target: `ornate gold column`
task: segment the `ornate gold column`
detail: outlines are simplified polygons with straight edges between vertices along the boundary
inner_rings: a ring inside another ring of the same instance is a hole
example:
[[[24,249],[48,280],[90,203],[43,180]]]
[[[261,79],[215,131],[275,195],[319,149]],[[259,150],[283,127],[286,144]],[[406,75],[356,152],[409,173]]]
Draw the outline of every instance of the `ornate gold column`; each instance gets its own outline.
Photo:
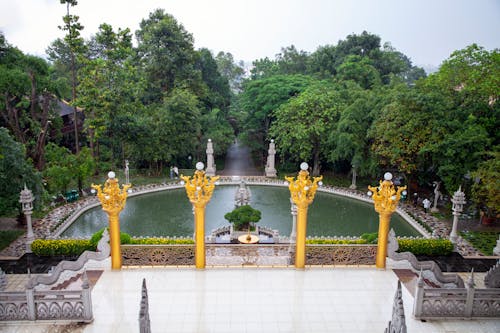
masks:
[[[121,269],[122,263],[120,235],[119,214],[123,209],[125,207],[127,195],[127,190],[132,186],[129,184],[124,184],[120,190],[117,177],[115,179],[115,173],[111,171],[108,174],[108,178],[105,183],[103,188],[99,185],[92,184],[93,193],[97,192],[97,196],[102,205],[102,209],[108,214],[109,224],[110,243],[111,253],[111,265],[112,269]]]
[[[406,188],[406,186],[400,187],[396,191],[392,181],[392,174],[388,172],[384,174],[384,181],[380,181],[380,186],[376,187],[368,186],[369,190],[368,195],[373,197],[375,211],[379,213],[379,224],[378,239],[376,261],[376,267],[385,269],[386,265],[387,247],[388,235],[391,215],[396,209],[402,193]]]
[[[215,182],[220,178],[217,176],[208,178],[203,170],[204,165],[201,161],[196,164],[196,170],[193,177],[185,176],[181,175],[180,177],[184,182],[187,195],[194,208],[195,232],[195,265],[197,269],[205,269],[205,209],[212,196],[215,186]]]
[[[301,269],[305,268],[305,250],[307,221],[307,212],[309,204],[311,204],[314,198],[318,185],[321,185],[322,176],[318,177],[314,177],[313,181],[310,179],[308,170],[308,164],[304,162],[300,165],[301,170],[298,175],[296,180],[292,177],[285,177],[289,184],[289,188],[291,195],[292,202],[297,206],[297,219],[296,242],[295,267]]]

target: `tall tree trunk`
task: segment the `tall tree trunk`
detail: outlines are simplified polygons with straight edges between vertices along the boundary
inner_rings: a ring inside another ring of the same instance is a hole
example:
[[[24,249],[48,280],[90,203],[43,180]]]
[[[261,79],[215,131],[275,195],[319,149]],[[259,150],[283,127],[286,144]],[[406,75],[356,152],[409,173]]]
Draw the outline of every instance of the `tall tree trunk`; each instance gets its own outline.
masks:
[[[75,57],[73,52],[72,50],[71,56],[72,86],[72,102],[75,103],[76,97],[76,78]],[[74,124],[75,146],[75,153],[78,154],[79,152],[79,144],[78,125],[77,108],[74,104],[73,107],[73,120]]]
[[[42,111],[40,119],[40,123],[41,127],[39,135],[38,135],[34,153],[34,160],[36,168],[40,171],[43,170],[45,163],[45,151],[46,139],[48,131],[48,127],[50,124],[49,115],[51,96],[49,93],[44,93],[42,103]]]

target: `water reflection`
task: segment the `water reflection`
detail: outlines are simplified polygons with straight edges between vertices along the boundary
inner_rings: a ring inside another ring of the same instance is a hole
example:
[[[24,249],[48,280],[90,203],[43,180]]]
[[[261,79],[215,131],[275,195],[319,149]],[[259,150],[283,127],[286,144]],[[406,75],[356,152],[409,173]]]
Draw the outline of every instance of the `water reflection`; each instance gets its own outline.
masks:
[[[134,236],[191,236],[194,232],[192,207],[186,196],[184,189],[178,189],[153,193],[129,198],[126,207],[120,214],[121,230]],[[366,232],[376,232],[378,228],[378,216],[375,212],[372,205],[352,199],[325,193],[318,192],[314,202],[309,208],[308,221],[308,236],[358,236]],[[290,235],[292,222],[288,189],[283,187],[261,186],[249,186],[252,193],[251,205],[262,212],[262,218],[258,225],[264,225],[278,230],[283,235]],[[234,209],[234,194],[239,186],[217,186],[212,198],[206,209],[206,234],[210,234],[211,230],[228,224],[223,215]],[[88,211],[78,218],[62,235],[69,237],[88,237],[98,230],[107,225],[107,217],[100,207]],[[420,235],[398,215],[393,214],[391,225],[395,230],[397,235],[415,236]]]

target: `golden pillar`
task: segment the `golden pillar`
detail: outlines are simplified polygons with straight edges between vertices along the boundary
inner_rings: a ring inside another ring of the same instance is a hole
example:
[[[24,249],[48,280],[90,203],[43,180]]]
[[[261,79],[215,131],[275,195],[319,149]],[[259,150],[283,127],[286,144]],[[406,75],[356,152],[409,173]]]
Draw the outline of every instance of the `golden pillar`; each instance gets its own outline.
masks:
[[[293,202],[297,207],[296,244],[295,267],[301,269],[305,268],[305,248],[307,224],[307,212],[309,204],[311,204],[314,198],[318,185],[321,185],[322,176],[318,177],[314,177],[313,181],[310,179],[308,170],[308,164],[304,162],[300,166],[301,170],[298,175],[296,180],[292,177],[285,177],[289,184],[289,189],[291,194],[291,198]]]
[[[396,209],[402,193],[406,188],[406,186],[400,187],[396,191],[392,181],[392,174],[388,172],[384,174],[384,181],[380,181],[380,186],[376,187],[368,186],[369,190],[368,195],[373,197],[375,211],[379,213],[379,224],[378,239],[376,261],[376,267],[385,269],[386,263],[388,233],[389,231],[391,215]]]
[[[220,178],[217,176],[208,178],[203,170],[204,165],[201,161],[196,164],[196,170],[193,177],[180,175],[184,182],[187,195],[194,208],[195,236],[195,265],[197,269],[201,269],[205,268],[205,209],[212,196],[215,186],[215,182]]]
[[[115,173],[111,171],[108,174],[108,178],[105,183],[103,188],[99,185],[92,184],[93,192],[97,191],[97,196],[102,205],[102,209],[108,214],[111,254],[111,265],[112,269],[121,269],[122,263],[120,235],[119,214],[125,206],[127,195],[127,190],[130,188],[131,184],[124,184],[120,190],[117,177],[115,179]]]

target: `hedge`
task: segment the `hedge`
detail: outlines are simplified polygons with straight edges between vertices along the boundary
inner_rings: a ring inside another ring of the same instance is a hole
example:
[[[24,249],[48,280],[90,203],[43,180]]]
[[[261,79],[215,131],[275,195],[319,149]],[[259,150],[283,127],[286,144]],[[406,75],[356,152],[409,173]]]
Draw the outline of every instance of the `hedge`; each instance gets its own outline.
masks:
[[[195,243],[193,239],[191,238],[169,238],[156,237],[152,238],[132,238],[129,244],[134,244],[155,245],[160,245],[167,244],[165,245],[186,244],[193,244]]]
[[[64,255],[68,256],[73,255],[79,255],[87,250],[91,251],[95,251],[96,247],[88,240],[78,240],[72,239],[54,240],[38,239],[32,242],[31,248],[33,253],[39,256],[45,256]]]
[[[431,256],[438,255],[442,255],[446,256],[452,253],[454,247],[451,241],[447,239],[398,239],[399,248],[399,252],[411,252],[415,255],[427,255]]]

